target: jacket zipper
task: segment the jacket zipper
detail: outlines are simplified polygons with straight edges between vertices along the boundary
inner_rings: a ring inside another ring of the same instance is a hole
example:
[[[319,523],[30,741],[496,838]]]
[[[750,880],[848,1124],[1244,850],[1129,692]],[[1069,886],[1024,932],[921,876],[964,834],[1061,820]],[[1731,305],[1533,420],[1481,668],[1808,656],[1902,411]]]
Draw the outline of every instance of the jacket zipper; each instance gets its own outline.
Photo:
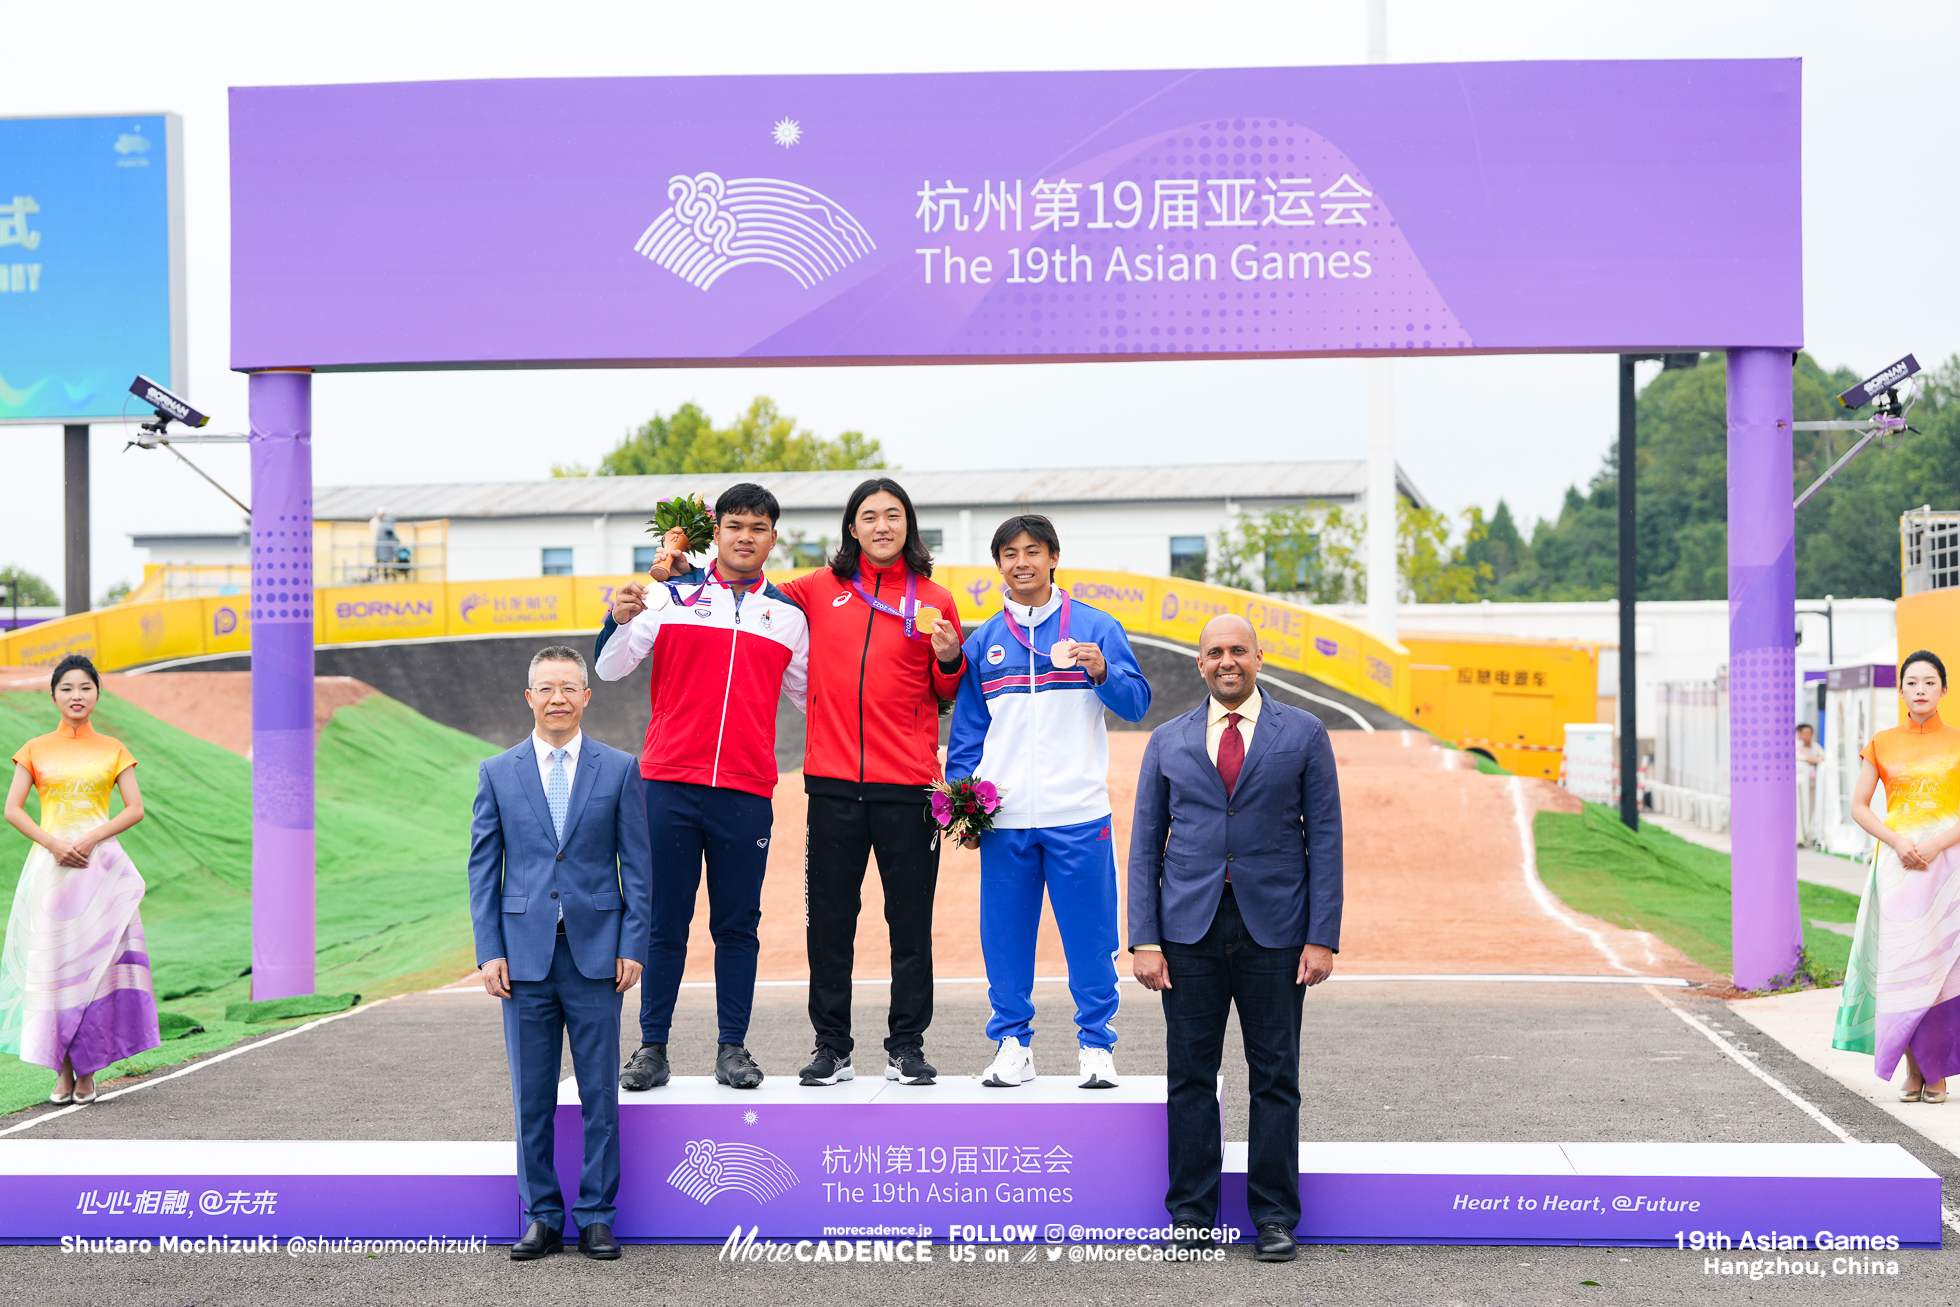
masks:
[[[717,737],[711,773],[711,787],[718,786],[720,756],[725,735],[726,716],[730,693],[739,631],[739,597],[732,587],[728,587],[734,606],[734,624],[730,629],[730,652],[724,686],[724,696],[718,723]]]
[[[860,786],[859,801],[863,799],[862,787],[865,783],[866,763],[866,750],[864,734],[864,684],[868,661],[868,650],[876,612],[867,605],[867,622],[863,646],[861,650],[860,675],[858,690],[858,715],[860,766],[859,782]],[[882,597],[882,574],[874,583],[874,596]]]

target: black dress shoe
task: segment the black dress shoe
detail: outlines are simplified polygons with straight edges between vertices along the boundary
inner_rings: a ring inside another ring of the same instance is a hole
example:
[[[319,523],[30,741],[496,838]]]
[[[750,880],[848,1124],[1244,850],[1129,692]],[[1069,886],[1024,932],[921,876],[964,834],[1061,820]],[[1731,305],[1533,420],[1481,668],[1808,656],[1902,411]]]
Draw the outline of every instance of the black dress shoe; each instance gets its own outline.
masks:
[[[1259,1225],[1255,1245],[1255,1260],[1269,1262],[1283,1262],[1295,1260],[1297,1256],[1297,1242],[1291,1230],[1281,1223],[1272,1222]]]
[[[723,1043],[719,1045],[715,1073],[716,1082],[738,1089],[753,1089],[759,1087],[764,1079],[764,1074],[744,1045]]]
[[[1178,1214],[1173,1218],[1171,1237],[1166,1246],[1176,1252],[1187,1253],[1211,1249],[1217,1246],[1212,1230],[1213,1220],[1198,1213],[1186,1211]]]
[[[511,1246],[509,1255],[511,1260],[534,1260],[563,1250],[562,1234],[541,1220],[532,1222],[523,1236]]]
[[[619,1077],[619,1084],[622,1089],[635,1092],[663,1086],[669,1083],[671,1072],[665,1044],[643,1044],[629,1058]]]
[[[586,1257],[599,1260],[618,1259],[621,1255],[620,1246],[614,1238],[609,1225],[602,1222],[595,1222],[582,1227],[579,1233],[578,1247]]]

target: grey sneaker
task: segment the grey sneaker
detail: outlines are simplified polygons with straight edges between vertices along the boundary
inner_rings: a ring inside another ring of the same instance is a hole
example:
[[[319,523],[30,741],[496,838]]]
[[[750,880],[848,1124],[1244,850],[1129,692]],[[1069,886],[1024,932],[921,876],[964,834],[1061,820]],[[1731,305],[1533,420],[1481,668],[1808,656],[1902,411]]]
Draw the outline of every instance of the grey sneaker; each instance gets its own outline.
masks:
[[[820,1045],[814,1050],[811,1062],[801,1071],[799,1083],[803,1086],[828,1086],[854,1079],[855,1072],[849,1053],[838,1053]]]
[[[738,1089],[753,1089],[759,1087],[764,1079],[764,1074],[749,1052],[743,1045],[722,1043],[718,1047],[715,1075],[716,1082]]]
[[[908,1044],[889,1051],[885,1075],[887,1079],[897,1081],[903,1085],[932,1085],[936,1083],[936,1068],[925,1059],[920,1044]]]
[[[621,1072],[619,1082],[621,1089],[637,1092],[669,1084],[671,1073],[665,1044],[642,1044],[629,1058]]]

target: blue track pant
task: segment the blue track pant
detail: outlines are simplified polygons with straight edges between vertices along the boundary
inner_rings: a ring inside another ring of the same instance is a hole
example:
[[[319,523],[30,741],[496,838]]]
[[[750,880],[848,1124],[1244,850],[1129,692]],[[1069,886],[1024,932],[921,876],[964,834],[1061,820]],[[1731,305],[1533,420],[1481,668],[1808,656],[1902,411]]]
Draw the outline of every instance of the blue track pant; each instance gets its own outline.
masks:
[[[998,829],[981,838],[980,934],[992,1008],[986,1034],[992,1042],[1014,1037],[1025,1045],[1031,1041],[1035,1011],[1032,1000],[1036,945],[1045,887],[1063,941],[1081,1046],[1112,1048],[1117,1039],[1111,1024],[1118,1007],[1115,961],[1119,947],[1117,877],[1110,817],[1087,822],[1058,828]]]
[[[709,903],[708,929],[714,942],[719,1042],[744,1044],[751,1015],[759,944],[756,932],[774,810],[769,799],[728,788],[645,780],[644,788],[651,841],[653,897],[649,962],[642,979],[642,1042],[666,1044],[686,961],[687,945],[705,858]]]

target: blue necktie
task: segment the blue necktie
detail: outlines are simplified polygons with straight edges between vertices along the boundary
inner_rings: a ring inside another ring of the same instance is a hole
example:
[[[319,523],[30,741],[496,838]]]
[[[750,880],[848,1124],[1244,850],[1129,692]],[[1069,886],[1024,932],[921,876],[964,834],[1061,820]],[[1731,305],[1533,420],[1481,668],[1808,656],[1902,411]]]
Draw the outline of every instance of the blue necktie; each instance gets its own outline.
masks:
[[[562,844],[568,805],[568,785],[564,762],[569,750],[561,748],[550,751],[552,765],[546,788],[547,803],[557,840]],[[564,918],[562,901],[558,908],[558,919],[562,922]]]
[[[552,766],[546,788],[547,802],[556,837],[562,843],[568,806],[568,782],[564,765],[569,750],[559,748],[551,751]]]

